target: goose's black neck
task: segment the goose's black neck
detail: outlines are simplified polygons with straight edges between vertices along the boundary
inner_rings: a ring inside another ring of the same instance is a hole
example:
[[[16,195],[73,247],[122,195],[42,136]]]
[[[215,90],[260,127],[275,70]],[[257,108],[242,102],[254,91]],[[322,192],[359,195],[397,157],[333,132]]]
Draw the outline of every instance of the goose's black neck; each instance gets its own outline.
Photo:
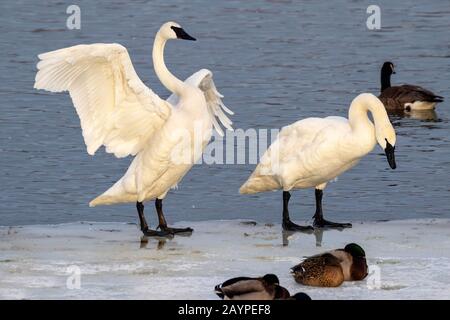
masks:
[[[390,87],[391,87],[391,81],[390,83],[391,74],[391,70],[387,70],[388,69],[383,66],[383,67],[381,70],[381,92]]]

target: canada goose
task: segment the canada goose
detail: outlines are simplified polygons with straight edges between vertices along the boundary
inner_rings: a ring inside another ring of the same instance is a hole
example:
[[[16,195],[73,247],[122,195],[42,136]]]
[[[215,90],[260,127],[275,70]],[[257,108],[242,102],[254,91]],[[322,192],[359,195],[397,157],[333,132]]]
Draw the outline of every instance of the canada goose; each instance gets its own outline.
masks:
[[[338,249],[313,256],[307,258],[299,264],[293,267],[291,271],[296,281],[301,284],[310,286],[331,287],[336,287],[341,285],[343,281],[358,281],[364,279],[367,275],[368,269],[364,250],[358,245],[354,243],[346,244],[345,249]]]
[[[430,91],[418,86],[405,84],[400,86],[391,86],[390,78],[392,74],[395,74],[394,64],[391,62],[385,62],[381,69],[381,91],[379,98],[388,110],[404,110],[408,111],[413,110],[430,110],[434,109],[437,103],[444,101],[443,97],[436,95]]]
[[[166,42],[171,39],[196,40],[182,29],[180,25],[174,22],[167,22],[161,26],[155,37],[152,56],[155,72],[161,82],[173,94],[166,100],[162,99],[142,82],[135,71],[126,48],[118,44],[103,44],[79,45],[41,54],[34,87],[54,92],[68,91],[81,121],[81,126],[88,153],[92,156],[103,144],[106,148],[106,152],[112,153],[117,157],[135,156],[125,175],[104,193],[90,202],[90,206],[135,202],[138,213],[142,232],[147,236],[166,236],[181,232],[192,232],[191,228],[169,228],[163,212],[162,203],[169,190],[175,187],[198,159],[212,136],[213,127],[222,135],[224,134],[217,121],[232,131],[231,122],[224,112],[233,113],[223,105],[220,94],[214,84],[211,71],[203,69],[195,73],[184,82],[175,77],[167,68],[164,61],[164,50]],[[143,202],[154,199],[159,222],[158,230],[150,230],[145,218]]]
[[[377,142],[385,152],[389,164],[392,169],[396,168],[394,152],[396,140],[395,130],[390,122],[386,111],[380,100],[372,94],[364,93],[357,96],[350,105],[348,119],[342,117],[310,118],[304,119],[282,128],[276,139],[264,154],[259,164],[249,178],[240,188],[240,193],[249,194],[279,189],[283,189],[283,229],[293,231],[307,231],[312,229],[308,226],[300,226],[290,221],[288,206],[291,190],[309,188],[315,188],[316,210],[314,217],[314,227],[351,227],[350,223],[335,223],[324,219],[322,209],[322,195],[327,183],[357,164],[359,160],[373,150]],[[373,115],[374,125],[368,117],[368,111]]]

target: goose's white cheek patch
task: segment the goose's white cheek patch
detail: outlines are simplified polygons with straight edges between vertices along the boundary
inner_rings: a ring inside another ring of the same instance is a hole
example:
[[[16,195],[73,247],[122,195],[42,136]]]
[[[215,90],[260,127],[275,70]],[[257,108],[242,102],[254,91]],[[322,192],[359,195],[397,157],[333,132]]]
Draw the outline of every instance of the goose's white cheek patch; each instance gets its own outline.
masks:
[[[436,103],[437,102],[418,101],[416,101],[412,103],[405,103],[404,106],[405,110],[409,111],[412,110],[431,110],[435,109]]]

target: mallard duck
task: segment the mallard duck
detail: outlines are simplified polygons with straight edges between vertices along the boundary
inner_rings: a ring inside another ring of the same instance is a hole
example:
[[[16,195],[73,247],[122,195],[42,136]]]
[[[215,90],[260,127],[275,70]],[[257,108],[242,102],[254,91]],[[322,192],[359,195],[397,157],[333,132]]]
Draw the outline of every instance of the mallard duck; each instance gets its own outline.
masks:
[[[381,71],[381,92],[379,98],[388,110],[404,110],[408,111],[413,110],[430,110],[434,109],[437,103],[445,101],[443,97],[434,94],[434,93],[419,86],[406,84],[398,86],[391,86],[390,79],[392,74],[395,74],[394,64],[388,61],[383,64]]]
[[[364,279],[367,275],[368,269],[364,250],[357,244],[351,243],[346,245],[344,249],[338,249],[313,256],[307,258],[302,262],[291,269],[292,274],[297,282],[304,285],[326,287],[338,287],[345,281],[358,281]]]
[[[291,297],[289,291],[285,288],[279,285],[279,280],[277,276],[273,274],[267,274],[262,277],[253,278],[249,277],[239,277],[230,279],[216,286],[215,287],[215,292],[221,299],[228,300],[264,300],[287,299]]]

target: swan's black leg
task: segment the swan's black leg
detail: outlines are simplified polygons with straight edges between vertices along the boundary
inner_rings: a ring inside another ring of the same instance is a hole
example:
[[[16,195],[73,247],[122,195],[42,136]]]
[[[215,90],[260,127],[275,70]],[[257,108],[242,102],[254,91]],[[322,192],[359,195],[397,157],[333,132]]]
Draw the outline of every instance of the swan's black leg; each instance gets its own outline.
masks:
[[[137,201],[136,206],[138,213],[140,222],[140,226],[141,230],[145,236],[154,237],[164,237],[169,236],[172,234],[170,232],[153,230],[149,229],[148,225],[145,218],[144,211],[144,206],[142,202],[138,202]]]
[[[313,222],[314,227],[321,228],[351,228],[353,224],[349,223],[337,223],[325,220],[323,217],[322,204],[323,191],[319,189],[315,189],[316,207],[316,211],[314,217],[313,215],[314,220],[314,224]]]
[[[285,191],[283,191],[283,219],[282,226],[284,230],[289,231],[293,231],[312,232],[313,230],[314,229],[310,226],[301,226],[294,223],[290,220],[288,206],[289,201],[290,197],[291,197],[289,192]]]
[[[194,229],[187,227],[189,228],[176,228],[168,227],[163,213],[162,206],[162,199],[156,199],[155,201],[155,205],[158,216],[159,224],[158,228],[162,231],[167,232],[171,234],[182,233],[192,233]]]

